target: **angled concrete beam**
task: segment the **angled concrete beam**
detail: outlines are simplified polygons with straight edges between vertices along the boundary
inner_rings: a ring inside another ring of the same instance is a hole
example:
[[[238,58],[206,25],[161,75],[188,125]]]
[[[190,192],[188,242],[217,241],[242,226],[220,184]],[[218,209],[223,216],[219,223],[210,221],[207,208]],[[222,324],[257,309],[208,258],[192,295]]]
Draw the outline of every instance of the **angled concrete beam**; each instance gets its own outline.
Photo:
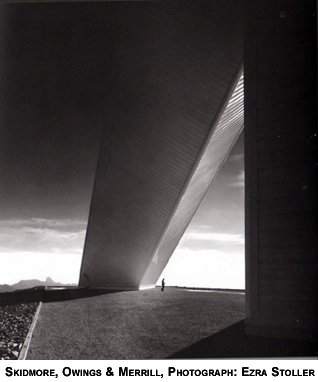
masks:
[[[219,116],[211,128],[210,133],[205,141],[197,160],[194,164],[182,191],[180,197],[171,213],[170,218],[158,242],[141,282],[142,287],[151,286],[155,284],[178,244],[191,220],[210,186],[218,174],[243,128],[244,122],[244,83],[242,70],[240,70],[238,76],[234,82],[234,90],[231,88],[229,92],[230,99],[227,99],[220,111]]]
[[[108,118],[100,151],[80,277],[80,286],[97,286],[133,289],[154,285],[162,271],[212,180],[219,170],[242,127],[242,80],[239,84],[233,99],[229,101],[240,79],[242,58],[242,27],[240,2],[232,1],[227,8],[217,1],[198,1],[194,2],[145,3],[141,7],[129,2],[122,6],[115,46],[113,65],[109,70],[112,81],[107,102]],[[227,105],[231,111],[226,114]]]

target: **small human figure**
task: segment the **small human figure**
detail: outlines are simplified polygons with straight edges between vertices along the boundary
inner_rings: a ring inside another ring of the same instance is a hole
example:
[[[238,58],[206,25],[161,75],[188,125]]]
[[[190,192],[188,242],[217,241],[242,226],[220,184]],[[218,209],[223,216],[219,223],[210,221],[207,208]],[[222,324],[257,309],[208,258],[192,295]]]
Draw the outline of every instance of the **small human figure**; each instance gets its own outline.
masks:
[[[161,290],[163,293],[165,286],[165,280],[163,277],[161,284],[162,286]]]

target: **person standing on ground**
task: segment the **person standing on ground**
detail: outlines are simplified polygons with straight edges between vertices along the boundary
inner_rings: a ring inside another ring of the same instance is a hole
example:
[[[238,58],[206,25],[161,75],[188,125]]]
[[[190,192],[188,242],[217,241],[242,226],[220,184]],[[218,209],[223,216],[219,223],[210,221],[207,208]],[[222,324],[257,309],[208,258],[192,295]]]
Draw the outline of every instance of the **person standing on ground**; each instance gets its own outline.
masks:
[[[161,283],[162,285],[161,291],[164,291],[165,287],[165,279],[163,278]]]

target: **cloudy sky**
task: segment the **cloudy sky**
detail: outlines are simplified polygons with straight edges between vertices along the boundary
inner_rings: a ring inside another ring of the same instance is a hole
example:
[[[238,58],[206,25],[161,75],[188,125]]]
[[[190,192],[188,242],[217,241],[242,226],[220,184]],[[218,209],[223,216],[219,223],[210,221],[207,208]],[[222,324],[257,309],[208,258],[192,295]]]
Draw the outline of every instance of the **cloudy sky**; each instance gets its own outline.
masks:
[[[106,118],[105,101],[110,80],[104,71],[112,58],[109,50],[112,25],[112,13],[119,5],[115,3],[107,8],[109,24],[105,25],[103,3],[96,3],[93,8],[88,4],[76,4],[76,17],[71,3],[60,4],[0,4],[0,54],[2,64],[0,70],[0,284],[11,284],[23,279],[52,277],[56,281],[71,283],[78,281],[79,272],[99,144]],[[241,137],[194,219],[165,272],[167,284],[224,287],[244,287],[243,222],[243,141]]]

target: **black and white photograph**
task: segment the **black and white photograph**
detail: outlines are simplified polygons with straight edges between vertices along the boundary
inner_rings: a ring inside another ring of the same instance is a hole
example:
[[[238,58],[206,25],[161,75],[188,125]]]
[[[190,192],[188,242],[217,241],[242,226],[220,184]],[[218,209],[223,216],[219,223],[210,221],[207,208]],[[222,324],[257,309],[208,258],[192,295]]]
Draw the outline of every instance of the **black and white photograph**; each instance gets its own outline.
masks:
[[[130,0],[71,1],[9,0],[0,2],[0,360],[186,360],[190,360],[261,359],[317,359],[318,355],[317,139],[317,5],[315,0]],[[314,376],[315,371],[297,371],[299,377]]]

